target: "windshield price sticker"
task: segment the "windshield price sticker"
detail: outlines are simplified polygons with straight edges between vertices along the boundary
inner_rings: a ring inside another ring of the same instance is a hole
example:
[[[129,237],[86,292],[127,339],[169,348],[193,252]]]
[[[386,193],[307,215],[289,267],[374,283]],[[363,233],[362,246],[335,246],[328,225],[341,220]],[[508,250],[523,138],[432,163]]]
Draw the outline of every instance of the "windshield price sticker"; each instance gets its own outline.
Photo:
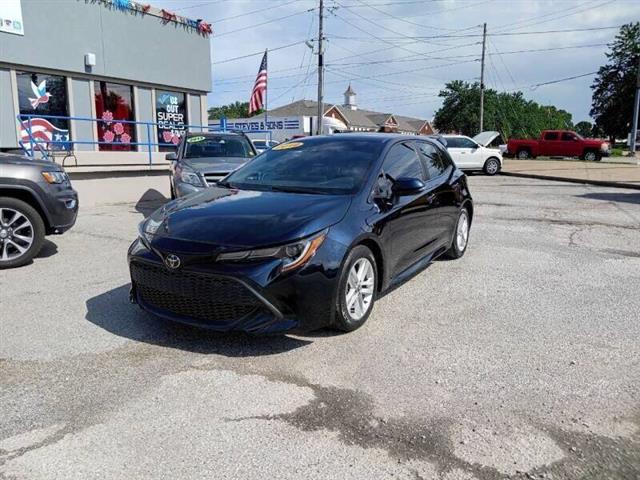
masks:
[[[284,143],[276,146],[271,149],[274,150],[285,150],[290,149],[297,148],[303,145],[303,143],[301,142],[290,142],[288,143]]]
[[[187,143],[197,143],[206,140],[206,137],[202,136],[193,136],[195,137],[191,137],[187,138]]]

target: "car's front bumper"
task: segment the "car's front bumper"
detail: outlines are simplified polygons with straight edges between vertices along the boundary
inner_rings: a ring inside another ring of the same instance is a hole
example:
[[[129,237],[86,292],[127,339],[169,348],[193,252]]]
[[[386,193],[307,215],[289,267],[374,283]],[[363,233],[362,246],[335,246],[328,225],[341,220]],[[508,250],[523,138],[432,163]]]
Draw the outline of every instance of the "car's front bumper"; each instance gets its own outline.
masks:
[[[327,239],[309,263],[297,271],[283,274],[279,270],[279,260],[246,264],[223,264],[213,261],[202,255],[192,256],[180,253],[180,247],[177,243],[173,249],[152,250],[139,238],[130,247],[128,257],[132,281],[131,300],[150,313],[169,320],[219,331],[243,331],[254,334],[309,331],[332,324],[335,311],[335,298],[340,262],[346,250],[341,244]],[[183,261],[183,266],[173,271],[164,265],[163,258],[170,252],[179,255]]]
[[[79,200],[77,192],[68,184],[53,184],[44,186],[45,193],[44,197],[45,207],[47,210],[50,229],[49,233],[60,234],[70,229],[76,222],[79,206]]]

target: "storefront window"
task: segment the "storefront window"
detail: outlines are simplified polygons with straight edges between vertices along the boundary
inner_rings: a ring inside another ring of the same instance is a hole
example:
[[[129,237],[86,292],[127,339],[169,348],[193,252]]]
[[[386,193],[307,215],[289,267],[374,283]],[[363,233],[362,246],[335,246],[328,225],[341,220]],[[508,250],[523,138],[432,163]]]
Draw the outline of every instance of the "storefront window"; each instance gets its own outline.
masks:
[[[160,144],[160,151],[173,151],[180,140],[185,131],[186,119],[186,107],[185,94],[178,92],[160,91],[159,89],[156,93],[156,117],[158,142]]]
[[[132,151],[136,149],[130,144],[136,142],[135,129],[135,124],[121,122],[124,121],[134,121],[133,92],[133,87],[126,85],[108,82],[95,81],[95,105],[97,118],[104,121],[97,122],[98,141],[103,142],[115,142],[117,145],[107,144],[101,144],[98,148],[102,151]]]
[[[20,115],[30,115],[21,117],[21,129],[20,136],[25,147],[30,148],[32,139],[35,144],[44,145],[48,148],[55,149],[68,149],[70,137],[68,120],[59,118],[47,118],[51,116],[57,116],[68,117],[66,78],[61,76],[28,72],[16,72]]]

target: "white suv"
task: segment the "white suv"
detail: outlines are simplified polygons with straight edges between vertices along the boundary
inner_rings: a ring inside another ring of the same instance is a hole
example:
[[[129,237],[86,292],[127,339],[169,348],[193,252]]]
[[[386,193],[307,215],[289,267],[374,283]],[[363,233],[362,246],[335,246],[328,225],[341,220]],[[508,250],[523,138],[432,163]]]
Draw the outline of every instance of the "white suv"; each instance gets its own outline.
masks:
[[[447,142],[447,149],[455,163],[461,170],[482,170],[488,175],[495,175],[501,170],[503,158],[500,148],[488,148],[487,145],[489,145],[500,135],[499,132],[482,132],[473,138],[461,135],[443,135]]]

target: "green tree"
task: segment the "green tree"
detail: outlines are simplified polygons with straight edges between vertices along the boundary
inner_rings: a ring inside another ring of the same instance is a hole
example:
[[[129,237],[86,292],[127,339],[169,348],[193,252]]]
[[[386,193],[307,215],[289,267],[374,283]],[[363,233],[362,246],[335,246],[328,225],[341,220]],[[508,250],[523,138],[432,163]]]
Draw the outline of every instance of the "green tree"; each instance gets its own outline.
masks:
[[[524,98],[523,92],[498,92],[492,89],[486,89],[484,99],[484,130],[494,130],[500,132],[504,140],[513,137],[537,137],[543,129],[566,129],[572,127],[572,121],[571,114],[552,106],[543,106]],[[434,126],[443,132],[457,132],[472,136],[478,133],[480,88],[478,83],[469,83],[457,80],[445,84],[445,89],[438,95],[444,99],[442,106],[436,113],[434,119]]]
[[[249,104],[248,102],[242,102],[236,101],[227,105],[212,107],[208,109],[208,116],[209,120],[219,119],[223,116],[227,118],[246,118],[250,116],[248,112]],[[255,115],[262,113],[262,109],[260,111],[254,114]]]
[[[589,137],[593,136],[593,127],[594,127],[592,123],[588,121],[582,121],[578,123],[574,126],[574,130],[580,135],[584,137]]]
[[[636,84],[637,71],[640,60],[640,21],[623,25],[614,40],[609,46],[609,51],[606,55],[608,63],[600,68],[591,88],[593,89],[591,115],[594,119],[596,125],[610,138],[612,144],[616,137],[626,138],[631,129],[632,114]]]

